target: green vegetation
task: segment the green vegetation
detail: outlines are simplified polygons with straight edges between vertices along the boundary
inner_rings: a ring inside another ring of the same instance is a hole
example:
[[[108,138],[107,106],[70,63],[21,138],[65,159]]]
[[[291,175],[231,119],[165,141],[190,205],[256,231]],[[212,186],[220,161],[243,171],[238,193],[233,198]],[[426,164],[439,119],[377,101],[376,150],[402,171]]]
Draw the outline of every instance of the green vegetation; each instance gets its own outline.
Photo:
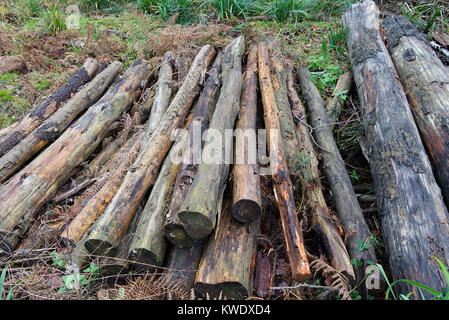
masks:
[[[449,6],[443,4],[439,4],[440,1],[435,1],[414,6],[411,6],[406,3],[401,4],[402,13],[414,23],[423,33],[431,35],[434,30],[439,28],[449,33]]]

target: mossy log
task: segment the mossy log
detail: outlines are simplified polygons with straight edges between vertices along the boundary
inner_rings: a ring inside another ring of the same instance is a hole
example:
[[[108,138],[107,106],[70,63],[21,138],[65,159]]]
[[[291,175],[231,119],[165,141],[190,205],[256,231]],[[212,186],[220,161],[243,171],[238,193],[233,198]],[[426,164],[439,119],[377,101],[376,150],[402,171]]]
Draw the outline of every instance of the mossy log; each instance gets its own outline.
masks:
[[[436,55],[432,48],[427,43],[427,37],[419,32],[416,27],[406,18],[392,15],[383,21],[382,25],[387,39],[388,48],[406,93],[422,138],[433,166],[435,174],[443,195],[447,208],[449,208],[449,74],[447,68]]]
[[[211,163],[203,161],[199,166],[193,182],[179,211],[178,216],[182,223],[187,234],[194,239],[202,239],[209,235],[215,227],[217,214],[217,204],[229,172],[229,167],[224,158],[226,153],[223,140],[218,141],[214,137],[210,137],[210,141],[207,141],[203,149],[214,149],[214,154]],[[240,36],[235,39],[224,49],[221,74],[222,82],[222,86],[215,110],[210,122],[210,128],[214,133],[219,134],[222,140],[225,136],[225,129],[234,129],[234,124],[240,108],[240,99],[242,84],[242,58],[244,47],[244,37]]]
[[[406,279],[418,282],[437,290],[443,290],[447,285],[437,262],[433,257],[440,259],[447,266],[449,262],[449,229],[448,214],[439,188],[433,175],[429,159],[426,154],[405,93],[398,79],[397,73],[379,32],[378,8],[373,1],[367,0],[350,7],[343,19],[344,25],[349,28],[348,39],[348,46],[354,77],[363,110],[363,121],[369,161],[373,177],[378,210],[382,225],[382,232],[393,280]],[[413,291],[413,299],[420,299],[418,287],[401,282],[396,284],[397,291],[406,294]]]
[[[96,104],[88,109],[86,113],[76,122],[72,125],[52,144],[37,157],[13,177],[9,181],[0,191],[0,198],[2,202],[0,209],[0,248],[10,253],[16,246],[21,235],[25,232],[32,220],[33,216],[41,207],[47,201],[53,196],[56,190],[74,173],[74,169],[86,159],[96,148],[103,139],[108,127],[122,115],[131,105],[140,92],[142,83],[149,71],[149,66],[147,62],[138,60],[126,72],[120,81],[116,82]]]
[[[257,46],[253,46],[248,53],[246,69],[243,78],[243,85],[239,118],[236,126],[236,130],[241,136],[236,137],[233,178],[233,198],[232,213],[234,218],[243,223],[248,223],[259,219],[261,215],[261,200],[260,185],[259,166],[257,162],[256,124],[257,114],[257,89],[258,85],[257,70]],[[250,138],[244,139],[248,133]]]
[[[303,96],[307,104],[312,124],[314,128],[313,132],[316,142],[321,147],[319,148],[324,170],[328,178],[339,219],[344,229],[344,242],[351,258],[357,260],[367,263],[370,262],[377,263],[376,255],[370,241],[370,232],[364,217],[353,188],[343,160],[333,137],[328,116],[322,99],[317,89],[311,79],[309,70],[305,67],[301,67],[298,73],[298,77],[300,81]],[[369,248],[360,250],[360,242],[370,244]],[[363,275],[360,275],[357,280],[361,282]]]
[[[270,157],[270,168],[272,175],[275,198],[280,213],[287,254],[289,258],[291,271],[294,279],[301,281],[310,278],[311,274],[309,265],[303,240],[302,231],[299,224],[294,201],[293,188],[290,178],[280,131],[280,125],[278,115],[278,110],[270,76],[270,60],[266,43],[259,43],[258,50],[258,60],[259,82],[262,98],[264,113],[265,127],[267,131],[268,142],[268,146]]]
[[[183,287],[190,290],[193,286],[195,277],[198,267],[203,251],[204,247],[203,240],[195,240],[194,246],[185,248],[172,245],[167,255],[166,261],[167,261],[165,273],[170,275],[171,279],[174,281],[180,282]]]
[[[193,156],[200,154],[201,150],[195,149],[196,145],[194,138],[201,138],[204,132],[209,126],[209,121],[214,112],[219,92],[220,84],[219,75],[220,77],[222,58],[222,51],[220,51],[216,57],[200,96],[193,110],[193,118],[189,128],[189,146],[183,150],[182,157],[183,160],[180,166],[173,191],[172,201],[164,223],[165,235],[168,240],[175,245],[181,247],[192,247],[196,241],[185,232],[183,225],[178,216],[179,210],[190,188],[199,166],[197,159]],[[193,130],[200,128],[199,133]]]
[[[64,105],[48,118],[44,122],[4,155],[0,159],[0,183],[5,181],[15,172],[19,169],[32,157],[43,148],[55,140],[76,117],[83,112],[100,98],[121,70],[122,66],[117,60],[99,74]]]
[[[158,127],[148,142],[144,141],[137,159],[126,175],[122,184],[113,199],[99,219],[99,227],[91,235],[86,244],[87,250],[94,250],[99,254],[117,245],[124,234],[136,211],[139,204],[143,199],[147,191],[154,183],[158,175],[159,169],[172,143],[171,137],[175,130],[182,127],[185,117],[200,89],[199,81],[201,76],[207,69],[215,54],[215,50],[211,46],[205,45],[196,57],[183,84],[174,98],[163,117]]]
[[[232,217],[232,201],[231,197],[225,197],[219,223],[214,233],[210,238],[209,242],[205,248],[196,274],[194,288],[196,296],[205,297],[217,298],[221,294],[223,298],[232,299],[244,299],[252,295],[253,285],[255,258],[255,252],[260,225],[260,218],[248,224],[241,224]]]
[[[120,186],[127,171],[134,161],[140,148],[140,144],[143,138],[143,132],[137,132],[130,138],[118,152],[115,158],[125,158],[121,162],[117,159],[117,164],[120,163],[117,168],[105,184],[86,204],[60,235],[61,239],[74,243],[78,242],[93,223],[105,209],[112,199]]]
[[[332,95],[326,106],[329,122],[331,130],[333,130],[335,126],[339,121],[340,116],[343,106],[344,101],[342,97],[344,95],[348,95],[352,87],[353,81],[352,73],[350,71],[339,76],[338,80]]]
[[[184,146],[187,142],[182,135],[178,135],[177,139],[164,161],[150,194],[137,225],[135,236],[129,248],[128,256],[129,260],[136,261],[135,267],[141,270],[150,270],[156,266],[161,266],[163,262],[167,246],[167,240],[165,237],[164,222],[172,194],[173,188],[179,168],[179,164],[173,161],[176,155],[182,152]]]
[[[32,109],[31,112],[22,119],[19,124],[15,125],[13,130],[9,132],[9,134],[0,141],[0,158],[4,155],[37,127],[57,110],[61,107],[61,105],[72,97],[81,87],[92,79],[98,71],[99,65],[96,59],[88,58],[80,69],[68,79],[66,83],[62,86],[54,93],[43,102]]]

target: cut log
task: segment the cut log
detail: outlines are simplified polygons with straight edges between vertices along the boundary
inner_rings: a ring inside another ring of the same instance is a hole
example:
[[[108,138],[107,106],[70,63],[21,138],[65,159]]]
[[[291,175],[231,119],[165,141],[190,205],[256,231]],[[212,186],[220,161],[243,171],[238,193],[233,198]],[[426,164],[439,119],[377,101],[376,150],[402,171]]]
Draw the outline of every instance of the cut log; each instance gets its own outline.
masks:
[[[257,47],[252,47],[249,52],[247,60],[247,64],[243,79],[243,85],[239,118],[237,122],[236,129],[235,159],[233,177],[233,200],[232,213],[234,218],[240,222],[244,223],[248,223],[259,219],[261,215],[261,202],[260,185],[259,166],[257,162],[256,124],[257,112],[257,89],[258,85],[257,72]],[[245,139],[247,133],[249,136]]]
[[[218,227],[216,229],[205,249],[196,274],[194,287],[196,295],[204,298],[208,295],[211,299],[221,297],[229,299],[244,299],[252,295],[253,285],[255,258],[255,251],[260,225],[260,218],[248,224],[242,224],[233,219],[232,214],[232,199],[229,197],[225,197]]]
[[[332,95],[332,97],[328,102],[326,107],[329,120],[331,130],[333,130],[335,126],[339,121],[340,116],[343,106],[342,95],[347,95],[351,89],[353,81],[352,74],[351,72],[348,72],[340,75]]]
[[[388,48],[406,93],[423,141],[433,165],[435,174],[443,195],[447,208],[449,208],[449,76],[447,68],[426,43],[427,37],[419,32],[416,28],[407,18],[392,15],[383,21],[382,25],[387,38]]]
[[[167,260],[168,262],[166,266],[167,270],[165,272],[170,275],[171,279],[174,281],[178,281],[185,288],[190,290],[193,286],[194,280],[203,251],[204,245],[202,240],[196,240],[194,244],[191,248],[185,248],[174,246],[172,246],[168,254]]]
[[[272,175],[275,198],[280,213],[287,254],[289,258],[293,278],[299,281],[307,279],[311,276],[310,268],[305,250],[302,233],[296,213],[296,209],[294,201],[293,189],[289,174],[283,145],[280,133],[280,126],[279,119],[277,114],[278,110],[270,77],[270,62],[266,43],[260,43],[258,47],[258,58],[259,80],[264,111],[264,117],[268,140],[268,146],[270,157],[270,167]]]
[[[225,146],[222,140],[225,136],[225,129],[234,129],[234,124],[240,108],[240,99],[242,83],[242,74],[241,70],[242,56],[244,48],[244,37],[240,36],[232,41],[225,49],[223,55],[221,78],[222,78],[222,86],[215,110],[210,122],[211,136],[203,148],[214,151],[210,161],[205,162],[203,156],[203,161],[199,166],[193,182],[181,207],[178,216],[182,223],[187,234],[194,239],[202,239],[209,235],[215,227],[217,215],[217,202],[224,188],[224,185],[229,173],[229,166],[224,158],[226,154]]]
[[[185,231],[183,226],[178,216],[179,210],[190,188],[196,174],[198,167],[198,160],[193,156],[201,153],[194,139],[201,139],[204,132],[209,126],[209,121],[215,109],[217,99],[219,94],[220,82],[219,78],[221,70],[222,56],[222,52],[219,52],[210,71],[200,96],[193,110],[193,119],[189,127],[189,146],[184,150],[182,155],[183,161],[180,166],[178,175],[174,186],[172,200],[165,221],[165,235],[168,240],[175,245],[181,247],[192,247],[195,242]]]
[[[328,178],[338,216],[344,230],[344,238],[345,244],[351,258],[357,260],[367,263],[370,262],[377,263],[376,255],[370,241],[370,232],[363,215],[344,163],[334,139],[324,104],[319,92],[310,77],[310,73],[306,66],[299,69],[298,77],[301,85],[302,94],[307,104],[312,124],[314,128],[313,132],[316,142],[321,147],[319,148],[324,170]],[[369,244],[369,248],[360,250],[360,242]],[[363,277],[363,273],[356,278],[360,282]]]
[[[373,1],[368,0],[354,5],[345,13],[343,20],[345,26],[349,28],[348,39],[348,46],[354,77],[364,114],[363,119],[370,166],[374,182],[377,205],[382,225],[382,232],[392,274],[393,280],[404,279],[416,281],[437,290],[442,290],[447,286],[438,264],[432,256],[439,258],[447,266],[449,262],[449,230],[448,213],[445,207],[441,193],[433,175],[429,160],[426,154],[416,126],[404,91],[397,78],[397,73],[379,32],[378,8]],[[417,287],[401,282],[396,285],[398,290],[405,294],[413,291],[415,299],[420,299],[420,294]]]
[[[99,66],[97,61],[91,58],[88,58],[77,72],[69,78],[65,84],[43,102],[32,109],[30,113],[23,118],[20,122],[0,143],[0,158],[4,155],[24,138],[57,110],[59,109],[62,104],[72,97],[73,94],[77,92],[79,88],[91,80],[97,72]]]
[[[156,92],[152,107],[150,112],[150,116],[148,121],[146,125],[147,127],[145,134],[144,141],[145,143],[149,141],[152,135],[159,125],[162,118],[166,111],[169,104],[172,92],[173,82],[173,73],[174,57],[172,52],[169,51],[164,54],[159,71],[159,78],[156,85]]]
[[[84,88],[33,131],[4,155],[0,159],[0,183],[5,181],[16,171],[20,168],[33,156],[43,148],[57,138],[76,117],[99,99],[119,73],[122,67],[121,63],[116,61],[98,75],[90,82]]]
[[[183,149],[183,145],[187,143],[186,138],[178,135],[177,140],[173,145],[160,170],[159,174],[137,224],[137,228],[134,239],[129,248],[129,260],[136,261],[135,267],[140,270],[150,270],[157,266],[162,266],[167,246],[167,242],[164,231],[164,223],[177,173],[179,168],[179,164],[172,161]]]
[[[88,250],[96,249],[98,254],[118,244],[132,219],[140,203],[148,190],[154,183],[158,175],[159,169],[171,145],[171,137],[175,130],[182,126],[187,113],[199,91],[199,81],[202,73],[207,71],[208,66],[215,54],[215,50],[211,46],[205,45],[195,59],[187,77],[180,89],[174,98],[156,130],[147,143],[148,148],[141,148],[137,159],[126,175],[122,184],[113,199],[99,219],[99,226],[91,235],[86,244]]]
[[[15,248],[20,237],[28,228],[34,214],[74,172],[75,168],[80,164],[92,153],[102,140],[109,126],[121,116],[131,105],[141,90],[141,84],[150,70],[148,63],[143,61],[136,61],[127,71],[120,81],[116,82],[100,100],[93,106],[75,123],[71,126],[52,144],[22,170],[10,179],[8,183],[0,191],[2,202],[0,209],[0,248],[10,253]]]
[[[137,132],[129,139],[116,155],[116,158],[126,157],[121,163],[118,158],[116,162],[120,164],[113,174],[99,192],[89,200],[83,208],[64,230],[61,234],[61,239],[73,243],[77,243],[111,201],[120,186],[127,171],[134,161],[138,153],[143,136],[143,132]]]

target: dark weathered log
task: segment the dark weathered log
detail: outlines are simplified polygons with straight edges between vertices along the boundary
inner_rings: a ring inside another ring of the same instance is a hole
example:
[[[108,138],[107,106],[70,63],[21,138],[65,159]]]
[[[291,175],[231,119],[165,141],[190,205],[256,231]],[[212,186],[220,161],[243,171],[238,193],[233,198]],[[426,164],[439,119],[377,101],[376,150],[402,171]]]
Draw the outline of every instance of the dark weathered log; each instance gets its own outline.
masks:
[[[5,154],[17,144],[26,136],[45,121],[50,116],[65,102],[72,97],[72,95],[78,91],[80,87],[91,80],[97,72],[99,66],[97,60],[90,58],[88,58],[77,72],[69,78],[65,84],[43,102],[32,109],[30,113],[23,118],[20,122],[0,143],[0,157]]]
[[[301,86],[303,96],[307,104],[312,124],[314,128],[313,132],[316,142],[321,147],[319,148],[324,170],[328,178],[336,208],[338,215],[344,230],[344,235],[345,244],[351,258],[361,261],[377,263],[376,255],[370,241],[370,232],[368,226],[365,221],[363,214],[354,191],[343,160],[334,139],[326,111],[318,90],[315,86],[310,77],[310,72],[306,67],[302,67],[299,71],[298,76]],[[369,248],[360,250],[360,242],[370,244]]]
[[[234,299],[244,299],[252,295],[253,287],[253,276],[255,260],[256,237],[259,232],[260,224],[260,218],[248,224],[242,224],[233,219],[232,214],[232,201],[231,197],[225,197],[219,223],[214,233],[211,237],[205,249],[196,274],[194,287],[196,295],[201,297],[205,297],[207,292],[210,298],[215,298],[219,297],[221,292],[223,298]]]
[[[6,180],[28,160],[43,148],[57,138],[74,119],[82,112],[100,98],[121,70],[122,66],[120,62],[116,61],[98,75],[90,82],[84,88],[33,131],[4,155],[0,159],[0,183]]]
[[[259,85],[261,90],[263,106],[265,115],[264,117],[268,140],[268,146],[270,157],[270,167],[272,174],[274,192],[276,201],[280,214],[286,246],[286,250],[290,261],[290,265],[293,277],[299,281],[307,279],[311,276],[310,268],[305,249],[301,230],[296,213],[296,209],[294,201],[293,188],[290,178],[287,166],[284,148],[280,132],[280,125],[278,115],[278,110],[270,77],[270,62],[266,43],[259,43],[258,52]]]
[[[134,239],[129,248],[129,260],[136,261],[135,267],[145,270],[153,268],[155,266],[161,266],[164,258],[167,246],[164,229],[164,223],[177,173],[179,168],[179,164],[172,161],[179,152],[182,152],[184,146],[187,142],[185,138],[179,135],[163,163],[145,206],[138,221],[136,233]]]
[[[215,110],[210,122],[210,127],[213,131],[209,141],[206,142],[204,149],[213,149],[214,153],[210,162],[205,162],[203,157],[203,162],[199,165],[197,173],[187,195],[179,211],[178,216],[182,223],[187,234],[194,239],[199,239],[204,238],[210,234],[215,227],[217,214],[217,202],[223,190],[225,181],[227,178],[229,170],[229,165],[224,161],[225,149],[224,143],[221,139],[225,138],[225,129],[234,129],[234,125],[240,106],[240,98],[242,82],[242,74],[241,70],[242,56],[244,48],[244,37],[240,36],[232,41],[225,49],[223,55],[221,78],[222,78],[222,86]]]
[[[292,66],[288,64],[286,67],[287,73],[287,88],[289,93],[293,116],[299,120],[296,126],[295,131],[298,143],[297,148],[291,152],[297,156],[297,168],[300,174],[302,188],[302,192],[304,199],[304,207],[300,210],[308,210],[312,218],[311,225],[314,232],[320,241],[330,265],[336,270],[355,280],[354,268],[351,264],[349,255],[346,249],[342,238],[333,220],[325,200],[320,179],[320,173],[318,167],[318,161],[311,138],[304,106],[299,99],[294,84],[292,70]]]
[[[448,213],[445,207],[441,193],[433,175],[429,160],[426,154],[416,126],[404,91],[397,78],[397,73],[381,37],[379,30],[378,9],[373,1],[367,0],[351,7],[343,17],[344,25],[349,28],[348,45],[353,72],[364,114],[363,118],[370,165],[374,182],[377,204],[382,224],[383,237],[389,261],[393,279],[409,279],[426,285],[441,291],[447,285],[440,274],[439,267],[433,256],[438,257],[445,265],[449,264],[449,230]],[[401,282],[397,284],[397,289],[403,293],[414,292],[413,298],[420,299],[420,293],[416,287]]]
[[[156,92],[152,107],[150,113],[149,119],[146,124],[147,127],[144,139],[145,143],[149,141],[153,133],[157,128],[162,118],[166,111],[169,104],[172,92],[173,82],[173,71],[174,57],[172,52],[169,51],[164,54],[159,71],[159,76],[158,81],[156,85]]]
[[[340,116],[343,106],[342,94],[348,95],[351,89],[353,81],[352,74],[351,72],[348,72],[340,75],[332,95],[332,97],[328,102],[326,106],[330,127],[332,131],[339,120]]]
[[[111,201],[120,186],[127,171],[134,161],[138,153],[143,136],[143,132],[136,132],[125,144],[116,155],[117,158],[127,157],[122,161],[116,159],[118,166],[106,183],[95,196],[90,199],[83,208],[59,236],[63,239],[73,243],[77,243]]]
[[[435,174],[443,195],[447,208],[449,208],[449,74],[447,68],[436,55],[432,49],[426,42],[427,38],[422,34],[418,30],[407,18],[392,15],[383,21],[382,25],[387,38],[388,48],[406,93],[423,141],[433,165]]]
[[[180,166],[178,175],[174,186],[172,200],[165,221],[165,236],[169,241],[177,246],[184,247],[192,247],[195,242],[185,231],[183,226],[178,216],[179,210],[188,192],[196,174],[199,164],[194,155],[199,155],[201,151],[196,143],[199,143],[193,139],[201,139],[202,135],[209,125],[209,121],[215,109],[217,99],[219,94],[220,82],[219,77],[221,70],[222,56],[222,52],[219,52],[210,71],[200,96],[193,110],[193,118],[189,128],[189,147],[183,150],[182,157],[183,161]]]
[[[260,218],[261,214],[261,202],[260,185],[259,166],[257,162],[256,123],[257,101],[257,88],[258,84],[257,73],[257,47],[255,46],[250,49],[247,60],[247,64],[243,79],[243,87],[242,91],[240,112],[236,127],[237,135],[236,133],[235,156],[233,178],[233,200],[232,213],[234,218],[243,223],[251,222]]]
[[[154,183],[158,175],[159,169],[171,145],[171,137],[175,130],[182,126],[187,113],[199,91],[199,81],[202,73],[207,71],[208,66],[215,55],[215,50],[207,44],[201,50],[195,59],[186,79],[167,110],[158,127],[147,143],[146,147],[142,147],[135,162],[126,175],[122,184],[113,199],[99,219],[99,226],[91,235],[86,244],[87,250],[97,250],[98,254],[118,244],[134,215],[138,206],[148,190]]]
[[[170,275],[173,280],[181,283],[185,288],[190,289],[193,287],[195,276],[203,251],[204,245],[202,240],[196,240],[192,248],[185,248],[174,246],[172,246],[168,254],[167,260],[168,262],[166,266],[167,270],[165,272]]]
[[[52,144],[30,163],[8,181],[10,182],[0,190],[0,198],[2,202],[0,209],[0,248],[10,253],[15,247],[20,237],[28,228],[34,214],[73,173],[75,168],[85,160],[95,149],[104,137],[108,127],[124,113],[131,105],[141,90],[141,84],[150,70],[148,63],[143,61],[137,61],[129,68],[120,81],[116,82],[100,100],[93,106],[75,123],[71,126]]]

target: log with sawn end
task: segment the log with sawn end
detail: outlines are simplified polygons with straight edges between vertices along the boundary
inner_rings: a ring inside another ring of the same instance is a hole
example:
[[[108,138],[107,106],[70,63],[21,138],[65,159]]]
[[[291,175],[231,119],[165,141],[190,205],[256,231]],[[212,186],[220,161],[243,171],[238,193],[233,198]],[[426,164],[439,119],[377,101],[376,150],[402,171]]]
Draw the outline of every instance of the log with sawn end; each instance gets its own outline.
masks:
[[[239,118],[236,127],[236,139],[234,160],[233,185],[233,199],[232,214],[235,219],[243,223],[253,222],[261,217],[261,202],[260,185],[259,166],[257,162],[256,123],[257,113],[257,89],[258,85],[257,72],[257,46],[253,46],[248,53],[246,69],[243,78],[243,85]]]
[[[379,12],[375,3],[370,0],[352,5],[344,15],[343,22],[348,29],[348,45],[350,58],[363,112],[363,122],[370,166],[373,178],[384,241],[393,279],[406,279],[418,282],[437,290],[443,290],[447,285],[440,274],[441,270],[435,256],[447,266],[449,262],[449,229],[448,212],[444,204],[440,189],[433,175],[429,159],[426,154],[404,90],[400,83],[394,66],[383,41],[379,29]],[[404,282],[396,283],[397,291],[405,294],[413,291],[413,299],[420,299],[421,295],[417,287]]]
[[[202,256],[195,278],[194,288],[196,296],[216,298],[220,297],[230,299],[245,299],[252,295],[253,285],[255,258],[256,239],[260,226],[260,218],[247,224],[243,224],[235,220],[232,216],[232,200],[230,196],[225,196],[219,223],[215,231],[211,236]]]
[[[210,153],[205,156],[210,158],[205,161],[204,154],[193,182],[178,214],[187,234],[194,239],[204,238],[210,234],[215,227],[217,215],[217,204],[229,172],[229,160],[223,159],[227,153],[225,149],[225,131],[234,128],[234,124],[240,108],[240,99],[242,83],[242,75],[241,68],[244,45],[244,36],[239,36],[230,43],[225,49],[223,55],[221,78],[222,78],[222,86],[215,110],[210,123],[207,140],[204,147],[203,154],[209,149]]]
[[[143,145],[135,162],[126,175],[122,184],[109,205],[99,218],[99,227],[91,235],[86,244],[88,250],[95,248],[98,254],[117,245],[123,236],[139,205],[148,190],[154,183],[158,175],[159,169],[172,143],[171,137],[175,130],[181,128],[187,113],[200,89],[199,81],[202,73],[206,71],[215,54],[215,50],[207,44],[198,53],[186,78],[167,110],[158,127],[148,142],[142,141]]]
[[[190,188],[196,174],[200,162],[198,158],[201,154],[201,145],[197,144],[199,143],[204,132],[209,126],[209,121],[215,109],[217,99],[219,94],[220,82],[219,78],[221,70],[222,57],[223,57],[221,50],[216,57],[200,96],[193,110],[193,118],[189,128],[189,144],[182,153],[182,162],[180,166],[173,191],[172,201],[164,223],[165,235],[168,240],[176,246],[185,247],[192,247],[196,241],[185,232],[183,225],[178,216],[179,210]]]

